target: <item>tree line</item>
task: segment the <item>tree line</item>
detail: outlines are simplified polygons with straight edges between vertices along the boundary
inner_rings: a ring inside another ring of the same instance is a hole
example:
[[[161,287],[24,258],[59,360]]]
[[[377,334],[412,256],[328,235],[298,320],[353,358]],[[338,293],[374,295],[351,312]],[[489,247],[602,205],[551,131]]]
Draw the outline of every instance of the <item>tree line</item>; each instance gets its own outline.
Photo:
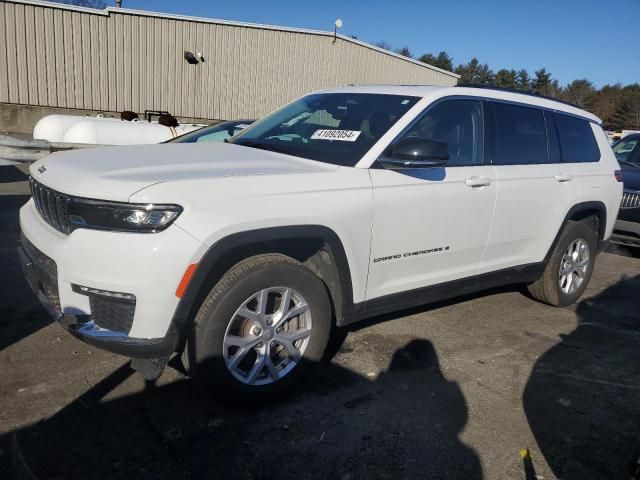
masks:
[[[604,128],[609,130],[632,129],[640,130],[640,84],[636,83],[624,86],[620,84],[606,85],[598,89],[586,78],[575,80],[562,87],[546,68],[541,68],[530,75],[526,69],[501,69],[495,72],[486,63],[482,63],[476,58],[471,59],[468,63],[455,66],[452,58],[445,50],[436,54],[426,53],[416,58],[406,46],[394,50],[387,42],[377,42],[377,46],[437,67],[460,74],[459,84],[483,84],[520,90],[526,92],[556,98],[573,104],[581,108],[592,112],[602,119]]]

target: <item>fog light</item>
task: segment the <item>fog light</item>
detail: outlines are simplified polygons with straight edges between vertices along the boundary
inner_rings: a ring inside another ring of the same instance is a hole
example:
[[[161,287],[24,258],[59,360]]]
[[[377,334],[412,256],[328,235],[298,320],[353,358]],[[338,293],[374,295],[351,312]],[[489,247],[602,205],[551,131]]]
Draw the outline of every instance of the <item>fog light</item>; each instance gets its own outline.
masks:
[[[135,295],[132,294],[115,292],[97,289],[73,284],[72,286],[72,290],[77,293],[85,295],[94,295],[107,298],[129,302],[135,303],[136,299]]]

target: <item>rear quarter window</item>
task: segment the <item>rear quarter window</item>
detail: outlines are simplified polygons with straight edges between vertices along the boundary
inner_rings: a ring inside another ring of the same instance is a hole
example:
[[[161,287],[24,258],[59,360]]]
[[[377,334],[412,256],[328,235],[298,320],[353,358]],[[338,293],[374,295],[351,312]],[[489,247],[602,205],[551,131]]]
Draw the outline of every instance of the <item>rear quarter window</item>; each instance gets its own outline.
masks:
[[[600,160],[600,152],[590,124],[587,120],[585,120],[567,115],[555,113],[555,118],[558,131],[563,162],[568,163],[574,163],[597,162]]]

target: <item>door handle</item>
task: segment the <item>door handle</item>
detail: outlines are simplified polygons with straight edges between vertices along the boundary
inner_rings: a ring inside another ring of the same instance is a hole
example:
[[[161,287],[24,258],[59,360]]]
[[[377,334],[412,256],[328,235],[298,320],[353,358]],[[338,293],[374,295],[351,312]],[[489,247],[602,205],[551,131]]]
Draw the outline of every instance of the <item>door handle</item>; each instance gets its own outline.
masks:
[[[471,177],[470,177],[465,180],[465,184],[470,187],[480,187],[487,186],[491,184],[491,179],[486,177],[483,177],[473,176]]]
[[[561,173],[554,176],[554,179],[559,182],[567,182],[572,180],[572,176],[568,174],[562,173]]]

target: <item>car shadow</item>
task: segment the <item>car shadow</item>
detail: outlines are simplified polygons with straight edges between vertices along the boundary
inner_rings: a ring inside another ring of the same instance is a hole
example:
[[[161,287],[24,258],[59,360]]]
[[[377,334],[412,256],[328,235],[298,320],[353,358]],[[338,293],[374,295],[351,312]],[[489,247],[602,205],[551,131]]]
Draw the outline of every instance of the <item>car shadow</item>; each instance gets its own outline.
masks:
[[[577,307],[578,327],[568,335],[562,335],[558,343],[538,359],[528,380],[523,396],[524,409],[531,429],[547,462],[556,476],[565,480],[578,479],[594,479],[632,478],[631,472],[640,454],[640,349],[640,275],[623,279],[592,298],[581,301]]]
[[[398,347],[393,343],[379,344],[379,355],[391,358],[388,369],[374,378],[358,374],[334,364],[323,365],[302,389],[281,402],[232,408],[216,402],[197,390],[193,382],[184,379],[161,387],[149,382],[141,392],[112,400],[112,391],[132,376],[131,368],[123,366],[50,418],[0,437],[0,447],[11,453],[0,456],[14,475],[35,478],[125,478],[129,479],[196,478],[298,479],[441,478],[481,479],[482,471],[478,455],[458,438],[468,420],[468,408],[459,386],[443,377],[432,343],[402,338]]]
[[[48,316],[40,306],[24,279],[16,249],[20,239],[19,210],[29,199],[28,188],[15,182],[27,181],[28,176],[17,168],[13,166],[0,166],[0,275],[2,287],[0,291],[0,351],[17,342],[50,323]]]
[[[606,250],[608,254],[609,253],[621,256],[635,258],[640,258],[640,247],[628,247],[620,244],[610,243]]]

